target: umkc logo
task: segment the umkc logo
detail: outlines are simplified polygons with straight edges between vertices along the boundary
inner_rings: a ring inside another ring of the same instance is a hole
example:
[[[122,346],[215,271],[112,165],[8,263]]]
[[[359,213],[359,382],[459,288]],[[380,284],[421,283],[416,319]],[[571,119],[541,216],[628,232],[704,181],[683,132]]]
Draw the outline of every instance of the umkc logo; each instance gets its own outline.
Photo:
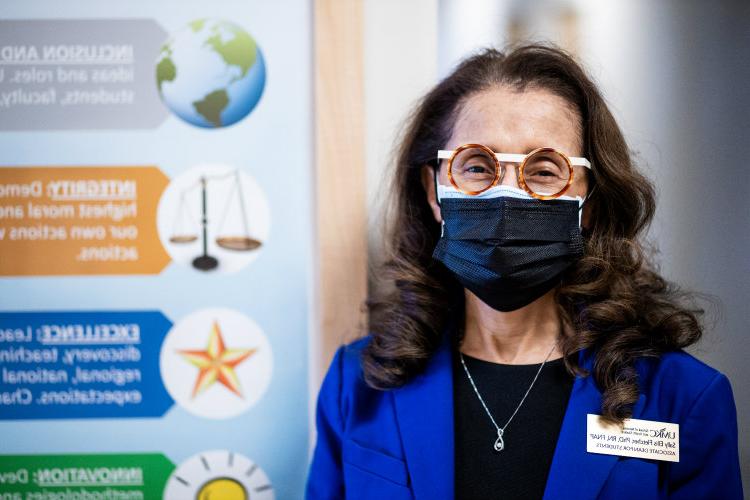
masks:
[[[651,437],[653,438],[657,438],[675,439],[676,435],[675,431],[668,432],[665,427],[661,429],[657,430],[651,430]]]

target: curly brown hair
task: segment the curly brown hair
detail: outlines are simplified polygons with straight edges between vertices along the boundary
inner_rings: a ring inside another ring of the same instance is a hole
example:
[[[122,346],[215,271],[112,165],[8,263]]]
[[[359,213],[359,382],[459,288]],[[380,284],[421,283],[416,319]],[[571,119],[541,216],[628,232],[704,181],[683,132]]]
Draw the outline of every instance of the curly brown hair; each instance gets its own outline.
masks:
[[[554,295],[562,321],[575,333],[565,335],[561,348],[570,374],[589,375],[578,363],[577,352],[590,348],[596,353],[592,376],[603,393],[602,414],[612,421],[630,416],[639,391],[634,363],[638,358],[659,356],[663,352],[683,348],[701,339],[703,309],[697,306],[696,294],[689,294],[660,276],[643,236],[655,213],[655,191],[651,182],[636,169],[622,133],[598,89],[575,59],[555,46],[523,45],[505,53],[489,48],[465,60],[423,98],[409,118],[396,157],[387,222],[383,264],[377,274],[383,283],[368,301],[371,340],[361,354],[365,381],[373,388],[388,389],[401,386],[422,371],[439,344],[448,321],[464,318],[464,289],[443,265],[431,258],[440,234],[440,228],[433,216],[421,181],[421,169],[426,165],[435,165],[435,152],[445,146],[459,110],[468,97],[494,86],[505,85],[522,92],[526,87],[548,90],[568,101],[581,116],[584,154],[592,163],[588,206],[590,225],[583,232],[585,255],[566,271]],[[460,330],[453,341],[460,342]]]

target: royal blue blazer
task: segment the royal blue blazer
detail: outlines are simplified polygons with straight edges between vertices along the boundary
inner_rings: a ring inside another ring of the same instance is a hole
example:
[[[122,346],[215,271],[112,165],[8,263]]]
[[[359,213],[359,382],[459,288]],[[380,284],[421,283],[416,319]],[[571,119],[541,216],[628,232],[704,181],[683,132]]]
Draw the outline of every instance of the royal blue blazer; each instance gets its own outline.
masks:
[[[310,500],[325,499],[431,500],[450,499],[454,497],[454,434],[451,348],[446,334],[440,347],[430,360],[424,372],[399,389],[384,391],[371,389],[363,380],[359,357],[368,337],[338,349],[322,385],[317,404],[317,441],[307,479],[306,498]],[[592,377],[576,377],[561,427],[546,485],[544,499],[633,499],[642,500],[662,498],[739,500],[743,498],[739,462],[736,411],[731,388],[726,376],[684,352],[678,351],[665,354],[658,359],[641,360],[636,365],[641,393],[633,409],[633,418],[678,423],[680,427],[680,462],[672,462],[590,453],[586,451],[587,413],[600,414],[601,393]],[[592,368],[593,354],[583,351],[579,359],[584,368]]]

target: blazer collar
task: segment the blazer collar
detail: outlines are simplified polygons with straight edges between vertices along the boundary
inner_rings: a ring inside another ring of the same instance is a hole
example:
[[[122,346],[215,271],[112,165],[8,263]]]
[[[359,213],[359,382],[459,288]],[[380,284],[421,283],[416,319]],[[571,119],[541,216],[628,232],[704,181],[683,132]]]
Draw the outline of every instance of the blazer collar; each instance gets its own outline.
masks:
[[[454,432],[453,389],[450,334],[442,335],[441,345],[429,360],[424,372],[402,387],[393,391],[396,414],[415,499],[454,498]],[[596,498],[618,457],[613,455],[596,454],[586,452],[587,413],[599,414],[602,395],[591,376],[579,377],[575,379],[557,442],[546,486],[544,499],[563,498],[588,499]],[[591,370],[593,363],[593,354],[589,351],[582,351],[579,356],[581,367]],[[639,418],[645,405],[645,396],[641,393],[633,411],[633,418]]]

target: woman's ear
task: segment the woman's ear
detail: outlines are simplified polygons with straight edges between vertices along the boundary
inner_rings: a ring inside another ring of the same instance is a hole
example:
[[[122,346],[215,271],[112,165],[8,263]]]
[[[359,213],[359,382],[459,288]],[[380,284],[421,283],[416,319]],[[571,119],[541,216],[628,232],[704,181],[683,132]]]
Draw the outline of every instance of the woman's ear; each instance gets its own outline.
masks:
[[[426,165],[421,167],[421,181],[427,197],[427,200],[432,210],[434,218],[438,223],[442,223],[440,207],[437,201],[436,185],[436,181],[435,177],[436,173],[433,167]]]

